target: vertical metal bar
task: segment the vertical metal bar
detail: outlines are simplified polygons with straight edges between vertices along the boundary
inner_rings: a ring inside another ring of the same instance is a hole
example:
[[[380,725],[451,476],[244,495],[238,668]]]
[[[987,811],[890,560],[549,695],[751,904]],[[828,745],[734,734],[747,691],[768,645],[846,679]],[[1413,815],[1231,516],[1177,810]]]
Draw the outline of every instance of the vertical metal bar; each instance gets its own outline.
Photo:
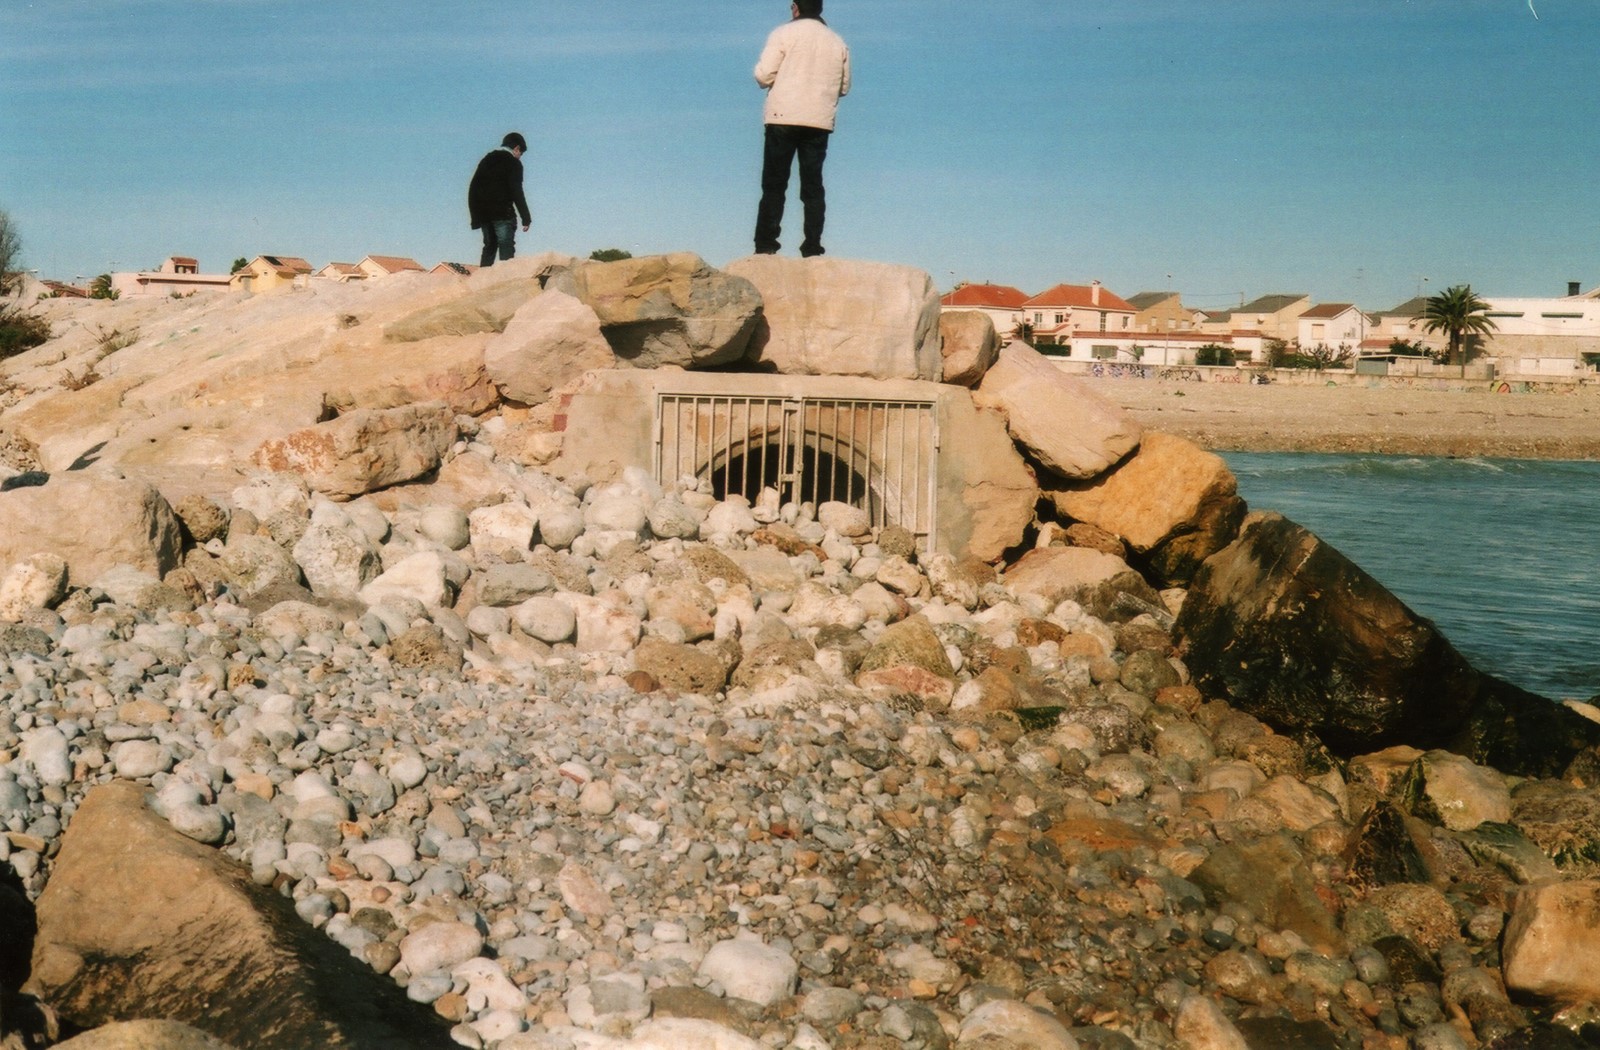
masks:
[[[830,473],[828,493],[830,499],[834,499],[838,491],[838,475],[841,452],[840,429],[840,401],[834,401],[832,405],[833,409],[832,438],[832,459],[830,465]]]
[[[877,441],[876,443],[878,406],[868,404],[867,409],[867,420],[866,433],[863,440],[863,451],[862,458],[864,482],[865,487],[863,497],[870,520],[875,520],[874,503],[875,490],[872,481],[872,470],[877,457]]]

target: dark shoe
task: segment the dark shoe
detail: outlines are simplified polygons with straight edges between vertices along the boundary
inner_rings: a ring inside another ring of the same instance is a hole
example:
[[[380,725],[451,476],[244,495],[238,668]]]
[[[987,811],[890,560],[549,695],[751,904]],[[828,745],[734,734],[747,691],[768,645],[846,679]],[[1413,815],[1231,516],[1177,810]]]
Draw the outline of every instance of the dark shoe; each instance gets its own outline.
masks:
[[[781,246],[775,243],[770,245],[758,245],[755,249],[754,254],[761,255],[775,255]]]
[[[808,258],[818,256],[825,254],[825,250],[821,245],[815,246],[802,246],[800,253],[802,257]]]

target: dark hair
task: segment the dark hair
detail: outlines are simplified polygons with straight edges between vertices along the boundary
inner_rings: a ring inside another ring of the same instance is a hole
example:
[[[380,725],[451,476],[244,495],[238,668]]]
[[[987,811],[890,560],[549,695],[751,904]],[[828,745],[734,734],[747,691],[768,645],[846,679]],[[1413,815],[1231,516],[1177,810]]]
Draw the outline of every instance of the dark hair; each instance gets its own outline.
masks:
[[[509,149],[514,148],[527,152],[527,145],[523,136],[519,133],[513,131],[504,136],[502,142],[502,146]]]
[[[823,8],[823,0],[793,0],[801,18],[820,18]]]

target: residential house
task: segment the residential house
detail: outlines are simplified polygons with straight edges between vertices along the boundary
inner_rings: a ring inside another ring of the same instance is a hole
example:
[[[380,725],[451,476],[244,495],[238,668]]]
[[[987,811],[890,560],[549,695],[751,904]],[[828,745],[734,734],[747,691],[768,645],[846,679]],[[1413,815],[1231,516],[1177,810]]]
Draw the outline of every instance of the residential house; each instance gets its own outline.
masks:
[[[1033,325],[1035,344],[1069,344],[1075,333],[1132,333],[1137,309],[1095,281],[1088,285],[1059,284],[1026,300],[1022,307],[1026,320]]]
[[[423,267],[411,258],[374,255],[368,255],[355,265],[368,277],[382,277],[403,272],[423,272]]]
[[[307,260],[296,257],[272,255],[260,255],[232,275],[231,284],[233,288],[257,293],[304,285],[305,280],[312,275],[313,269]]]
[[[183,296],[202,291],[228,291],[232,285],[229,275],[205,275],[200,273],[198,261],[191,257],[168,257],[158,270],[115,273],[111,275],[111,289],[122,298],[177,295]]]
[[[1424,313],[1427,302],[1427,296],[1417,296],[1386,310],[1377,311],[1370,316],[1366,336],[1362,345],[1362,353],[1370,355],[1384,355],[1395,341],[1401,341],[1441,353],[1447,348],[1449,338],[1442,332],[1428,332],[1425,326]]]
[[[1342,348],[1348,349],[1352,355],[1357,354],[1367,334],[1368,320],[1365,314],[1351,303],[1327,303],[1315,305],[1297,317],[1295,338],[1303,352],[1322,346],[1336,351]]]
[[[317,271],[317,276],[341,283],[356,280],[366,279],[367,275],[356,264],[343,262],[329,262],[321,269]]]
[[[1275,293],[1259,297],[1230,312],[1234,332],[1254,332],[1264,339],[1277,339],[1287,343],[1298,337],[1298,318],[1312,307],[1309,296],[1301,293]]]
[[[1495,330],[1482,336],[1468,337],[1469,360],[1482,358],[1492,362],[1500,375],[1563,376],[1595,371],[1600,365],[1600,289],[1586,293],[1576,291],[1577,285],[1569,285],[1568,291],[1574,293],[1564,297],[1537,298],[1483,297],[1488,306],[1487,316],[1495,323]]]
[[[428,273],[438,275],[448,275],[460,277],[468,277],[480,268],[475,265],[458,263],[458,262],[441,261]]]
[[[1127,302],[1137,310],[1133,325],[1135,331],[1154,332],[1186,332],[1198,330],[1200,313],[1183,306],[1180,293],[1174,291],[1146,291],[1128,298]]]
[[[990,317],[998,334],[1003,341],[1010,337],[1023,318],[1023,305],[1028,299],[1027,294],[1013,287],[988,283],[961,282],[955,289],[940,298],[942,311],[967,310],[981,312]]]

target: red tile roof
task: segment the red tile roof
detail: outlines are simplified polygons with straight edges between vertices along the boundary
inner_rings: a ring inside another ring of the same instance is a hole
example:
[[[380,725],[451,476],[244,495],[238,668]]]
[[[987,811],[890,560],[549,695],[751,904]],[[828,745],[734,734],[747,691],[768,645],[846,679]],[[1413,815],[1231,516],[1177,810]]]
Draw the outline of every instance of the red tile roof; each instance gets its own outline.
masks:
[[[395,273],[405,271],[419,271],[423,269],[419,263],[410,258],[375,255],[368,255],[364,261],[369,261],[378,267],[390,273]]]
[[[949,307],[960,307],[1018,309],[1028,300],[1027,294],[1013,287],[986,283],[982,284],[967,283],[960,286],[941,298],[941,305]]]
[[[1122,311],[1133,313],[1137,312],[1132,305],[1102,286],[1099,287],[1099,302],[1094,301],[1094,285],[1083,285],[1059,284],[1026,300],[1024,307],[1071,307],[1102,310]]]

